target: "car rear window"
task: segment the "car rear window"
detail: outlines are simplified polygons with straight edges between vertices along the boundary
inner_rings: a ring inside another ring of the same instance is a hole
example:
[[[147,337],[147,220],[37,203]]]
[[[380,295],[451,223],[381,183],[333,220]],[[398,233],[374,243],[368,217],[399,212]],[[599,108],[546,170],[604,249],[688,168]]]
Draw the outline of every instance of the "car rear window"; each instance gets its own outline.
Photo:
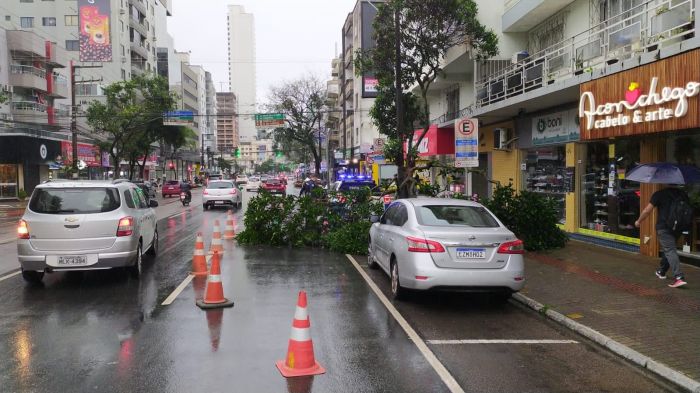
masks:
[[[35,190],[29,205],[30,210],[37,213],[50,214],[86,214],[108,212],[115,210],[120,207],[120,197],[117,189],[104,187],[106,188],[39,188]]]
[[[416,207],[417,219],[421,225],[432,226],[456,226],[479,227],[499,227],[498,223],[490,213],[484,208],[480,206],[441,205],[440,205],[430,205],[426,206],[420,206]]]
[[[234,188],[233,184],[232,182],[220,181],[213,181],[208,184],[207,188],[212,189],[225,189]]]
[[[174,181],[170,180],[172,181],[168,181],[164,184],[169,185],[178,185],[180,184],[179,181]]]
[[[275,179],[269,179],[265,181],[266,184],[275,185],[281,184],[280,183],[280,181]]]
[[[260,180],[258,177],[251,177],[248,179],[252,182],[256,182]]]

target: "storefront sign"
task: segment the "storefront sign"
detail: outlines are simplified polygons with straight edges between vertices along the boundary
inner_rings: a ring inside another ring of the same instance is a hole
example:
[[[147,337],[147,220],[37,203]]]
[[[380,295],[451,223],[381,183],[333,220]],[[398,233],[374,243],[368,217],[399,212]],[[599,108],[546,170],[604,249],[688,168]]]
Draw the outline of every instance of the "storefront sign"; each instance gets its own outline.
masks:
[[[537,146],[570,142],[579,140],[580,136],[579,127],[576,123],[576,110],[567,110],[532,118],[532,145]]]
[[[472,118],[464,118],[455,122],[455,167],[459,168],[474,167],[479,167],[478,136],[478,119]]]
[[[78,143],[78,159],[90,167],[98,167],[102,166],[102,155],[100,152],[98,147],[88,144]],[[71,165],[73,161],[72,142],[63,141],[61,144],[61,150],[65,165]]]
[[[626,92],[623,100],[613,103],[606,103],[597,105],[593,93],[589,92],[584,92],[581,97],[579,107],[579,117],[584,118],[587,129],[623,126],[634,123],[652,122],[684,117],[688,112],[688,99],[700,95],[700,82],[689,82],[683,87],[658,87],[658,77],[653,77],[647,90],[643,95],[638,82],[631,82]]]
[[[700,63],[700,50],[696,50],[582,84],[580,88],[580,98],[578,112],[580,123],[581,139],[586,140],[688,129],[700,127],[700,80],[697,70]]]
[[[442,155],[450,155],[454,154],[454,130],[451,128],[439,128],[434,124],[430,126],[421,140],[421,136],[425,133],[423,129],[414,130],[414,133],[411,145],[417,152],[419,157],[428,157]],[[404,151],[407,151],[407,147],[408,143],[404,143]]]

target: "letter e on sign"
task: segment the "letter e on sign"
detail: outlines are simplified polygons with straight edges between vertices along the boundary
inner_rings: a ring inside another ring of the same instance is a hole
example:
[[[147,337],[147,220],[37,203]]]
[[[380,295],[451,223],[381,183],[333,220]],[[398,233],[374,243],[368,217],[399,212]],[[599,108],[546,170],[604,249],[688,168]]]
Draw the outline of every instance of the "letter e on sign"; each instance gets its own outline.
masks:
[[[459,132],[464,135],[466,136],[470,136],[473,132],[475,128],[475,126],[473,120],[469,119],[465,119],[460,122],[460,126],[458,128]]]

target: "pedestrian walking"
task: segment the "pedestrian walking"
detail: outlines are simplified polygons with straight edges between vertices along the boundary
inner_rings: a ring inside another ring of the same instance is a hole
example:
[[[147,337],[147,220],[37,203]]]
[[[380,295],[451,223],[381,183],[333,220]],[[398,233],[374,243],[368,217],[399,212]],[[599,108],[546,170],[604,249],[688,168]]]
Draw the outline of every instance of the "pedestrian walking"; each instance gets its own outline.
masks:
[[[660,279],[666,279],[666,274],[670,268],[675,279],[668,287],[677,288],[687,284],[681,271],[679,257],[677,251],[677,241],[682,231],[689,230],[692,222],[692,211],[687,193],[675,185],[655,192],[652,196],[649,204],[645,207],[635,224],[637,228],[652,213],[654,209],[658,209],[658,219],[656,225],[657,238],[663,254],[659,267],[654,274]]]

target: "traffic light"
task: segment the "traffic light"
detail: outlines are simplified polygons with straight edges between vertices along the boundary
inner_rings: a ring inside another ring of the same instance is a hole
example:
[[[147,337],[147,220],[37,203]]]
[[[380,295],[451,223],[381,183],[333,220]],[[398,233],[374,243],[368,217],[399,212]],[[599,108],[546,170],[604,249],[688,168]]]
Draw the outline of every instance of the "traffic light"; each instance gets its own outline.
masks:
[[[240,158],[241,156],[241,152],[239,148],[237,146],[235,149],[235,157]]]
[[[174,169],[174,163],[170,162],[169,165],[169,169],[172,169],[170,170]]]
[[[280,150],[276,150],[275,153],[276,157],[278,157],[278,158],[282,157],[282,152]]]

